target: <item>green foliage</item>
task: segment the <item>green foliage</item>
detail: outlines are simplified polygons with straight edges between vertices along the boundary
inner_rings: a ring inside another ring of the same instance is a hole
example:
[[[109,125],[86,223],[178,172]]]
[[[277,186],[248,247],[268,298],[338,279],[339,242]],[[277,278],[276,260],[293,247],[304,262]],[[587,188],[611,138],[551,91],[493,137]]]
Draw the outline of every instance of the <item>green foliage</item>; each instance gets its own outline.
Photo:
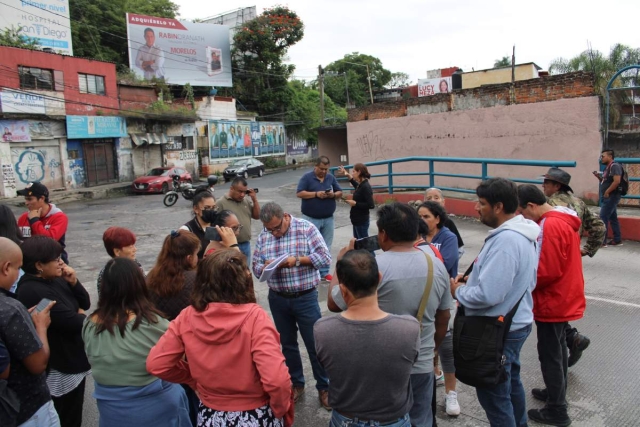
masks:
[[[325,67],[325,71],[340,73],[347,73],[348,87],[350,102],[358,106],[362,106],[370,103],[369,85],[366,66],[368,65],[371,78],[371,85],[373,90],[383,89],[392,80],[392,73],[383,67],[382,62],[378,58],[368,55],[355,52],[350,54],[346,54],[342,59],[335,61]],[[341,105],[346,105],[346,91],[344,77],[338,78],[329,78],[325,77],[325,93],[335,102]]]
[[[176,17],[179,6],[169,0],[71,0],[70,5],[70,13],[72,33],[72,39],[75,56],[86,57],[116,62],[120,69],[128,64],[128,56],[126,20],[125,13],[135,13],[160,17],[172,18]]]
[[[190,104],[192,109],[194,110],[196,109],[195,104],[195,100],[193,87],[189,84],[191,83],[186,83],[183,88],[182,93],[182,97],[184,97]]]
[[[234,46],[232,52],[232,64],[234,71],[234,84],[233,91],[236,98],[250,111],[257,111],[263,116],[271,116],[278,120],[277,113],[284,114],[293,95],[287,83],[288,78],[293,74],[295,66],[284,64],[288,49],[302,39],[304,32],[304,25],[295,12],[284,6],[277,6],[270,9],[266,9],[261,15],[245,24],[234,36]]]
[[[265,168],[270,169],[286,166],[286,159],[283,157],[276,157],[270,156],[272,157],[267,157],[263,159],[262,160],[265,166]]]
[[[512,61],[511,57],[507,56],[504,56],[500,59],[495,60],[493,68],[500,68],[509,67],[512,65]]]
[[[28,37],[21,34],[22,29],[20,28],[17,29],[12,26],[11,28],[6,28],[0,32],[0,44],[7,46],[20,48],[31,49],[36,49],[39,47],[39,43],[34,39]]]
[[[393,72],[391,75],[391,79],[387,85],[388,88],[402,88],[407,87],[411,85],[411,81],[410,77],[407,73],[401,72]]]

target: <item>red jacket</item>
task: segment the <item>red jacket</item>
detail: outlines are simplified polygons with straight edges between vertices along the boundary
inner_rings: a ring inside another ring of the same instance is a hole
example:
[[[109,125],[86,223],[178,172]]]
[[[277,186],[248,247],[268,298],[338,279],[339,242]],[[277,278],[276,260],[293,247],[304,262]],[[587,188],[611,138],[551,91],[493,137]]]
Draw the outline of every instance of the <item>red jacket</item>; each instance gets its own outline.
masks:
[[[537,223],[542,227],[538,240],[538,245],[540,256],[537,274],[537,282],[533,295],[533,306],[534,320],[542,322],[560,322],[577,320],[583,317],[586,304],[584,292],[584,282],[580,244],[580,238],[578,233],[581,223],[580,219],[574,213],[563,208],[557,208],[544,214]]]
[[[53,204],[49,204],[49,210],[45,216],[29,220],[28,216],[28,212],[23,213],[18,220],[18,225],[22,232],[24,238],[39,235],[51,237],[62,245],[63,249],[66,247],[65,242],[65,236],[68,224],[68,218],[62,211]],[[67,263],[66,255],[66,251],[63,251],[63,258]]]
[[[290,375],[280,348],[280,338],[275,326],[264,310],[257,304],[234,305],[225,303],[210,303],[204,312],[197,312],[192,305],[184,309],[176,319],[171,322],[168,330],[151,350],[147,359],[147,369],[151,374],[170,382],[187,384],[197,391],[202,402],[210,408],[225,411],[241,411],[255,409],[269,403],[276,417],[283,417],[293,406]],[[188,362],[182,361],[185,354]]]

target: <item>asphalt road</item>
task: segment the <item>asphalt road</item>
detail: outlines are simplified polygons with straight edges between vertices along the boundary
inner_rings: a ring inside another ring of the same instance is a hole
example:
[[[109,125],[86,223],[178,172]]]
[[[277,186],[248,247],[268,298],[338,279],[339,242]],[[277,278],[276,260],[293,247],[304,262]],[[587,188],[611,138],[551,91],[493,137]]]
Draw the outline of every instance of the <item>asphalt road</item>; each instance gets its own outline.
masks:
[[[640,358],[636,357],[636,351],[640,350],[640,286],[639,243],[625,241],[623,247],[602,249],[594,258],[583,258],[588,302],[585,317],[573,325],[591,338],[591,345],[577,365],[570,369],[568,394],[569,412],[575,426],[640,426],[640,385],[637,379],[640,372]],[[102,244],[101,235],[106,228],[116,225],[131,228],[138,237],[138,259],[147,271],[152,267],[166,235],[190,219],[190,202],[181,199],[171,208],[164,207],[161,195],[141,195],[112,199],[80,201],[62,205],[69,218],[67,241],[70,262],[89,291],[93,301],[97,301],[95,282],[98,272],[109,258]],[[276,201],[290,214],[300,215],[299,200],[295,196],[295,185],[306,169],[288,171],[250,180],[250,186],[259,188],[259,202]],[[460,385],[458,389],[462,414],[456,418],[447,417],[443,409],[444,390],[438,388],[438,424],[442,426],[473,426],[489,425],[471,387]],[[296,426],[328,426],[330,414],[319,406],[308,360],[302,342],[301,347],[308,380],[307,389],[296,408]],[[456,223],[464,239],[466,251],[460,264],[462,269],[470,264],[480,249],[488,229],[476,220],[457,218]],[[534,328],[521,353],[523,382],[526,390],[543,385],[538,361]],[[347,204],[340,203],[336,215],[336,229],[332,251],[334,257],[351,236]],[[90,382],[87,387],[84,411],[84,427],[98,427],[97,407],[91,395],[94,385]],[[256,283],[258,302],[268,311],[266,284]],[[326,287],[320,290],[320,305],[325,315],[330,315],[326,309]],[[229,188],[228,184],[216,187],[216,194],[219,198]],[[537,408],[543,405],[528,396],[528,407]],[[261,223],[254,221],[252,227],[254,237],[260,232]],[[377,232],[373,222],[369,233]]]

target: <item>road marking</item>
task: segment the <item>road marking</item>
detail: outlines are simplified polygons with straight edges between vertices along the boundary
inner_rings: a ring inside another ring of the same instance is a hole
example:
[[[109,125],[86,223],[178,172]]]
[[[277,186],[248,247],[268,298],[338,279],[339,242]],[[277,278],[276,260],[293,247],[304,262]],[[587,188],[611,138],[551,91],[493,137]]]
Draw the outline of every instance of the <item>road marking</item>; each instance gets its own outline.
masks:
[[[604,302],[620,305],[632,307],[636,308],[640,308],[640,304],[637,304],[626,302],[603,298],[590,296],[585,296],[587,299]]]

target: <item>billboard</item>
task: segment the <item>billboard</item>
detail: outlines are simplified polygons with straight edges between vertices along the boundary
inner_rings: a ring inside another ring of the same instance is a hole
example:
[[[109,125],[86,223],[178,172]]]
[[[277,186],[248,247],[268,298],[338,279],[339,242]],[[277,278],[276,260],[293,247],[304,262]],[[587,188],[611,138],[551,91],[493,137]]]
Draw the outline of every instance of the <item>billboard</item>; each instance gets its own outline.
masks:
[[[30,92],[25,92],[17,90],[3,89],[0,93],[0,102],[3,113],[43,114],[46,114],[45,101],[45,97],[36,93]]]
[[[164,79],[167,83],[182,85],[188,83],[194,86],[217,86],[228,87],[232,86],[229,32],[228,26],[198,23],[167,18],[161,18],[127,13],[127,27],[130,69],[138,76],[147,80],[155,78]]]
[[[29,130],[29,122],[25,120],[0,120],[0,132],[2,135],[0,141],[5,142],[30,142],[31,138]]]
[[[2,0],[0,7],[0,29],[14,28],[21,30],[20,35],[34,39],[43,48],[50,48],[57,52],[68,55],[73,55],[69,13],[69,0],[40,0],[36,1],[20,0]]]
[[[418,97],[431,96],[440,93],[451,93],[452,84],[451,77],[438,77],[440,78],[426,79],[418,79]]]
[[[283,122],[247,122],[212,120],[209,123],[209,134],[210,160],[240,157],[276,155],[285,154],[285,130]]]
[[[124,118],[112,116],[71,116],[66,116],[67,132],[67,138],[72,139],[104,138],[115,137],[123,137],[128,136]]]

